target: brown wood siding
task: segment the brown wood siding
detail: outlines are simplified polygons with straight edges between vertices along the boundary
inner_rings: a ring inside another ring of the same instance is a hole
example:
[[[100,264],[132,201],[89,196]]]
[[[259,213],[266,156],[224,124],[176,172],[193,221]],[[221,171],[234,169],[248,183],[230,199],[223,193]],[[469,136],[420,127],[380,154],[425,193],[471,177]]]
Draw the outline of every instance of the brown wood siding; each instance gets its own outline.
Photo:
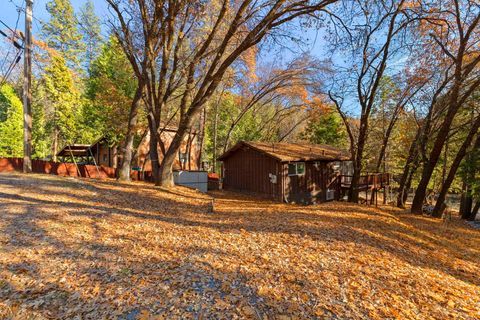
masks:
[[[101,144],[97,144],[98,149],[97,158],[97,165],[100,165],[109,167],[111,166],[109,154],[110,149],[107,145]]]
[[[281,201],[281,177],[277,174],[281,164],[274,159],[263,154],[247,148],[242,148],[230,157],[224,160],[224,176],[223,185],[225,189],[232,190],[252,192]],[[277,183],[274,184],[270,182],[269,174],[273,174],[277,175]]]
[[[179,159],[179,155],[177,154],[174,161],[174,170],[198,170],[200,169],[197,164],[199,155],[198,140],[196,135],[190,138],[192,139],[190,150],[187,149],[187,142],[190,136],[187,134],[182,143],[179,151],[188,154],[188,160],[183,169]],[[148,132],[141,142],[136,153],[136,156],[132,163],[134,167],[138,167],[145,171],[151,171],[152,169],[149,152],[150,148],[150,135]],[[161,133],[161,138],[166,150],[168,149],[175,135],[175,132],[169,131],[165,131]],[[158,146],[159,161],[161,162],[163,158],[162,149]]]
[[[237,150],[227,158],[223,160],[224,176],[223,187],[228,190],[233,190],[251,192],[274,199],[278,201],[308,204],[326,202],[327,189],[337,190],[335,173],[332,168],[333,162],[325,161],[309,161],[305,162],[305,174],[288,176],[288,163],[277,160],[253,149],[246,147]],[[277,174],[277,183],[273,185],[270,181],[269,174]]]
[[[285,201],[290,202],[310,204],[313,203],[320,203],[326,201],[326,192],[329,185],[331,190],[337,188],[329,183],[335,181],[335,175],[332,169],[332,162],[320,161],[317,162],[305,162],[305,174],[288,176],[288,163],[284,163],[283,166],[284,187]]]
[[[304,203],[315,203],[324,201],[323,193],[324,189],[323,176],[323,162],[316,166],[313,162],[305,162],[305,173],[301,175],[288,175],[288,162],[285,166],[286,176],[285,174],[286,188],[285,193],[287,202]]]

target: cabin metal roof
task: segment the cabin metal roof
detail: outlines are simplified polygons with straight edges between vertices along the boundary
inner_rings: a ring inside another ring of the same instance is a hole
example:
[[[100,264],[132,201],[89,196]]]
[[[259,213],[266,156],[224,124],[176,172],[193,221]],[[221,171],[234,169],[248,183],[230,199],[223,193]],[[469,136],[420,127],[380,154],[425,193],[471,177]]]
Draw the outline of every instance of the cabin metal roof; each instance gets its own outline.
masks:
[[[328,145],[297,143],[280,143],[262,142],[240,141],[218,158],[219,161],[223,161],[232,155],[238,150],[245,148],[250,148],[256,151],[264,154],[282,162],[309,161],[345,161],[350,160],[350,156],[344,150]]]

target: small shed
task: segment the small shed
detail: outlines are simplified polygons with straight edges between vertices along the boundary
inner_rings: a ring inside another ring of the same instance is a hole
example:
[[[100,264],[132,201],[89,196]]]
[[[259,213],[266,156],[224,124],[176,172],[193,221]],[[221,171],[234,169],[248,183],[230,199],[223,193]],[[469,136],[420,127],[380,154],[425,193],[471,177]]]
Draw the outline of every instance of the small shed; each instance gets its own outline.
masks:
[[[117,158],[118,156],[116,147],[110,147],[106,138],[102,137],[91,145],[85,144],[73,144],[64,146],[57,154],[63,163],[67,160],[81,164],[88,164],[117,168]]]
[[[90,145],[84,144],[70,144],[72,145],[67,145],[62,148],[56,155],[57,157],[61,158],[64,163],[66,158],[67,159],[72,159],[72,161],[75,157],[78,161],[83,162],[88,162],[90,157],[91,157],[90,150]]]
[[[341,149],[326,145],[317,145],[298,143],[277,143],[241,141],[217,159],[223,162],[223,188],[227,190],[233,190],[253,193],[282,202],[312,204],[335,199],[339,191],[338,184],[341,162],[350,160],[349,156]]]

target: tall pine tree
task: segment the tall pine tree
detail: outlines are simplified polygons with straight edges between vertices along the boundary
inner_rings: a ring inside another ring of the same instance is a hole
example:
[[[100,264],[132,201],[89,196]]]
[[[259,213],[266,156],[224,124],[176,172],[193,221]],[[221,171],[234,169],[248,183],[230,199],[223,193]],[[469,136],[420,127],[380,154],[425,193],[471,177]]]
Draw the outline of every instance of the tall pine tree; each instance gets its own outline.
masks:
[[[59,55],[53,55],[50,65],[45,68],[45,73],[43,77],[45,88],[45,94],[48,101],[47,105],[51,108],[47,112],[47,118],[46,125],[52,137],[52,155],[55,162],[57,154],[60,144],[70,144],[75,142],[78,138],[77,126],[79,122],[79,118],[82,113],[82,105],[79,92],[75,87],[74,78],[72,73],[67,66],[64,58]]]
[[[136,88],[136,80],[129,62],[116,38],[112,37],[101,47],[101,51],[96,59],[91,62],[90,74],[86,82],[85,102],[83,112],[83,131],[88,134],[94,139],[104,136],[108,139],[110,143],[118,145],[123,140],[127,127],[129,110]]]
[[[92,62],[98,55],[100,53],[102,41],[100,24],[100,20],[95,13],[93,2],[90,0],[88,0],[85,4],[80,10],[79,27],[80,32],[82,36],[85,47],[85,51],[84,64],[86,69],[90,72],[90,66]]]
[[[82,36],[79,32],[77,26],[77,21],[75,17],[74,10],[71,4],[70,0],[51,0],[46,5],[46,9],[51,16],[49,21],[43,24],[42,29],[42,34],[49,47],[56,50],[64,58],[67,63],[68,67],[75,69],[79,69],[81,63],[80,58],[85,50],[85,46],[82,41]]]

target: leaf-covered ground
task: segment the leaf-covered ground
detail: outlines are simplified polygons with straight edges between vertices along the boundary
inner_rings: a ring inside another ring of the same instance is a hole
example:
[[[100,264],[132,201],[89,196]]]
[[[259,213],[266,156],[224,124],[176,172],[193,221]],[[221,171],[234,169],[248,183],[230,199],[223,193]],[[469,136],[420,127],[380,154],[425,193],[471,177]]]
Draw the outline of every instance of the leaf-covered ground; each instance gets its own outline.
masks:
[[[293,319],[480,319],[480,232],[455,219],[449,223],[389,210],[341,203],[331,203],[315,206],[301,206],[278,204],[228,193],[215,193],[215,213],[209,213],[211,205],[208,197],[182,188],[162,191],[145,184],[120,184],[113,182],[71,179],[38,175],[29,176],[0,174],[0,318],[33,319]]]

